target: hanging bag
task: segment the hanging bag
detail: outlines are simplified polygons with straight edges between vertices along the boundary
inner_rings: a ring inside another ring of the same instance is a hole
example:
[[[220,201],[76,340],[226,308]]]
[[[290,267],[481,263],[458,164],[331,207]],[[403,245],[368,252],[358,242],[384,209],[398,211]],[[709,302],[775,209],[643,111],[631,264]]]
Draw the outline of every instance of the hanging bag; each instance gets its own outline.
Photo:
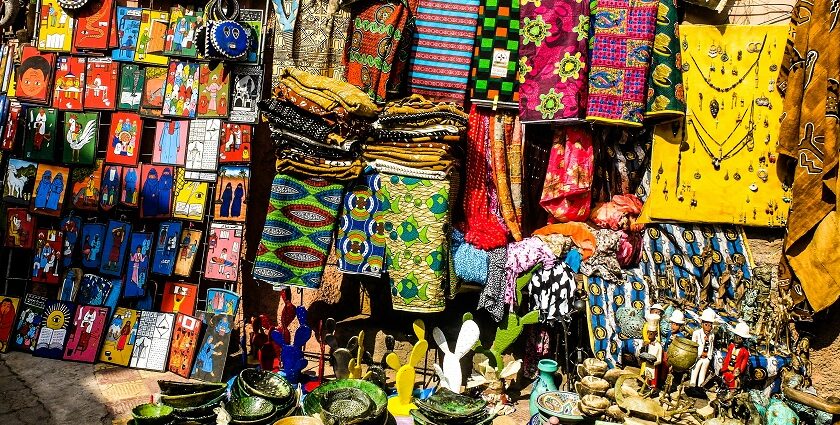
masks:
[[[206,59],[230,60],[239,60],[246,57],[251,43],[251,31],[237,21],[240,13],[240,6],[237,0],[211,0],[207,5],[207,20],[198,39],[200,51]],[[224,10],[221,2],[225,2]]]

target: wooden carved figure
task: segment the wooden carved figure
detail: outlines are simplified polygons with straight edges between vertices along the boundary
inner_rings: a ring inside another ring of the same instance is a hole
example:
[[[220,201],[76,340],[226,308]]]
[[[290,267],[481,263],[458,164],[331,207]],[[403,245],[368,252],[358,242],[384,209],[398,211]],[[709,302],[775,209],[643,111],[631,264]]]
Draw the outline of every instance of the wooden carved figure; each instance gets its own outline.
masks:
[[[262,369],[276,371],[277,365],[277,352],[274,345],[269,336],[270,331],[273,327],[271,321],[266,315],[263,314],[252,319],[252,326],[253,332],[251,336],[251,352],[255,354]]]
[[[414,345],[407,364],[400,364],[399,356],[395,353],[391,353],[386,357],[386,361],[389,366],[397,371],[396,376],[396,384],[397,396],[393,397],[388,400],[388,411],[395,416],[408,416],[410,411],[417,408],[412,401],[412,396],[415,379],[415,365],[425,358],[428,347],[428,343],[425,338],[425,326],[422,320],[417,319],[413,325],[414,331],[418,338],[418,342]]]
[[[440,385],[456,393],[461,393],[462,377],[462,373],[460,359],[466,355],[479,340],[480,331],[478,325],[472,320],[465,320],[461,328],[453,351],[450,351],[450,347],[441,329],[436,326],[433,330],[433,336],[435,341],[443,353],[443,368],[434,363],[435,370],[440,380]]]

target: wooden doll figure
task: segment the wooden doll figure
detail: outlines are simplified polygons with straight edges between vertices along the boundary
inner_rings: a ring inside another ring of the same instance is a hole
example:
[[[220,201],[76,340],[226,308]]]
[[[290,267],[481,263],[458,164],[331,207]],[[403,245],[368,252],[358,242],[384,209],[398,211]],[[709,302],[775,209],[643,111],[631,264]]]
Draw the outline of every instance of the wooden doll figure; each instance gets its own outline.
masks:
[[[650,313],[646,315],[647,327],[646,344],[642,347],[640,357],[642,364],[641,375],[646,382],[650,387],[655,388],[657,384],[658,377],[656,372],[658,367],[662,362],[663,356],[663,351],[662,346],[658,338],[658,332],[660,315]]]
[[[751,337],[749,327],[746,323],[739,321],[736,326],[734,332],[735,335],[733,341],[729,345],[720,370],[720,373],[729,389],[734,391],[740,384],[740,378],[746,372],[749,365],[749,351],[744,345],[744,340]]]
[[[656,303],[649,309],[649,314],[653,314],[658,315],[660,318],[664,312],[664,307],[660,303]],[[645,343],[647,343],[648,328],[648,324],[647,322],[643,325],[642,334]],[[657,328],[657,338],[661,337],[660,336],[661,332]]]
[[[701,327],[693,332],[692,341],[698,344],[698,361],[692,369],[690,383],[690,387],[700,387],[705,381],[709,365],[714,354],[714,334],[712,330],[713,323],[716,319],[716,315],[713,310],[706,308],[703,312],[700,318],[701,322]]]

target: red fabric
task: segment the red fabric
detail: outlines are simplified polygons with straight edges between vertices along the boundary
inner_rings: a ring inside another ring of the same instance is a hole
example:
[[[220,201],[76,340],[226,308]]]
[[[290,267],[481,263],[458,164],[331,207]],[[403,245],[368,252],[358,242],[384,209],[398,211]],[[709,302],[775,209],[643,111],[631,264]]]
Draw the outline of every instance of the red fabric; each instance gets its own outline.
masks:
[[[739,376],[743,376],[746,372],[748,365],[750,353],[746,347],[741,346],[735,361],[734,368],[730,368],[731,357],[736,347],[734,343],[730,343],[721,368],[721,374],[723,377],[725,382],[730,389],[735,389],[737,386],[737,378],[734,373],[734,369],[739,371]]]
[[[589,217],[591,202],[591,188],[594,166],[594,157],[591,133],[586,125],[577,127],[559,127],[555,129],[554,138],[540,204],[557,221],[563,223],[584,221]]]

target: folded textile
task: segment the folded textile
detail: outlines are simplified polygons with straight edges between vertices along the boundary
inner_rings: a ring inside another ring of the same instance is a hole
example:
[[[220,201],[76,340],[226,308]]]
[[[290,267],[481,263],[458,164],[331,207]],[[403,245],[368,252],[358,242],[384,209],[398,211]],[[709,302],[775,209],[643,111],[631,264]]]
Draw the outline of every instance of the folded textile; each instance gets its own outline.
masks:
[[[352,160],[359,156],[355,150],[346,150],[335,147],[313,143],[302,136],[293,133],[282,131],[276,132],[272,130],[271,140],[275,149],[275,153],[277,157],[281,157],[294,158],[299,156],[304,157],[316,157],[328,160]]]
[[[348,113],[362,117],[374,118],[378,111],[378,107],[373,103],[368,95],[351,84],[329,78],[308,73],[292,68],[286,68],[280,72],[280,83],[284,84],[299,95],[315,103],[323,109],[331,110],[337,107],[343,107]]]
[[[344,197],[342,212],[339,221],[336,247],[338,255],[338,267],[342,272],[375,276],[379,276],[383,273],[387,236],[383,219],[382,204],[379,194],[381,187],[381,179],[378,172],[370,172],[363,175],[350,186]]]
[[[275,98],[259,101],[259,107],[271,126],[285,129],[292,132],[304,135],[319,143],[327,144],[328,140],[328,135],[335,129],[321,118],[297,107],[286,103]]]
[[[555,131],[551,154],[540,203],[556,220],[561,222],[578,221],[585,221],[589,216],[591,201],[591,188],[594,165],[594,158],[591,133],[584,127],[557,127]]]
[[[321,118],[329,125],[334,126],[336,131],[343,137],[354,138],[358,139],[365,135],[369,129],[370,125],[370,117],[360,117],[352,114],[343,107],[339,105],[326,109],[317,103],[311,101],[285,84],[278,82],[273,91],[274,97],[295,106]]]
[[[383,152],[371,151],[363,147],[362,157],[365,161],[384,160],[401,166],[429,171],[434,171],[449,172],[454,167],[456,163],[454,159],[450,157],[441,156],[418,153],[410,149],[400,150],[392,150]]]
[[[685,97],[682,81],[682,64],[680,50],[679,22],[676,0],[659,0],[654,39],[651,55],[651,62],[647,85],[648,89],[647,102],[645,116],[666,119],[670,119],[684,116],[686,111]]]
[[[518,58],[520,23],[520,0],[481,0],[478,14],[480,18],[476,34],[471,69],[470,95],[472,99],[487,100],[497,100],[503,102],[518,102],[519,98],[517,74],[518,68]]]
[[[435,171],[419,169],[399,164],[381,159],[375,159],[371,161],[367,161],[368,165],[377,170],[384,173],[398,175],[408,177],[414,177],[423,179],[442,180],[448,178],[448,171]]]
[[[280,173],[289,173],[309,177],[324,177],[339,181],[343,181],[354,180],[363,172],[364,166],[360,158],[352,160],[329,160],[321,158],[295,155],[287,152],[283,154],[292,156],[290,157],[281,157],[276,160],[276,170]]]
[[[468,116],[459,105],[449,102],[433,102],[420,95],[415,94],[408,97],[387,103],[378,118],[378,122],[385,128],[395,125],[407,127],[424,127],[431,124],[444,124],[465,126],[468,121]]]

